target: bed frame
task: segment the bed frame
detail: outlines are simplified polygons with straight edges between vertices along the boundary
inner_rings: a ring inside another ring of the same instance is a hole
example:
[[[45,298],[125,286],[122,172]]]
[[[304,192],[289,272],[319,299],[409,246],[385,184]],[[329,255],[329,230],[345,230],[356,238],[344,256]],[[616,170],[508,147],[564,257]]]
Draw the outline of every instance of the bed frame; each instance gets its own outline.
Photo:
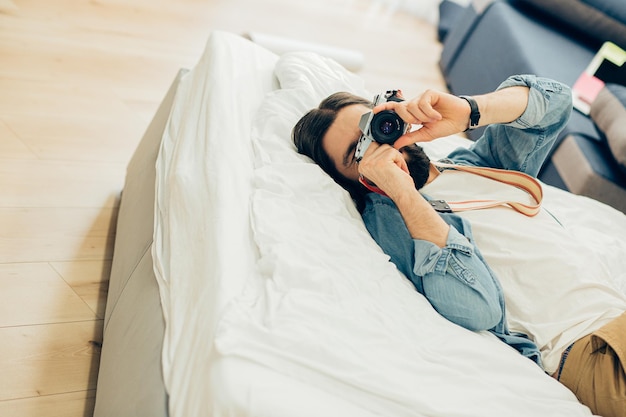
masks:
[[[280,58],[240,37],[218,31],[212,34],[196,67],[178,72],[128,165],[118,217],[94,412],[94,417],[241,416],[441,416],[498,415],[589,416],[589,410],[579,404],[574,395],[532,363],[487,332],[474,333],[445,321],[399,272],[369,236],[347,194],[319,169],[294,151],[289,132],[303,113],[333,91],[364,91],[363,82],[332,61],[310,53],[286,54]],[[626,225],[614,209],[549,187],[545,192],[557,216],[600,242],[619,249]],[[433,144],[431,151],[444,156],[466,139],[453,137]],[[612,219],[616,233],[602,238],[594,234],[601,219]],[[228,141],[223,141],[223,122],[233,127]],[[611,264],[623,270],[618,251]],[[214,178],[227,178],[227,186]]]
[[[158,287],[153,270],[153,260],[151,250],[153,243],[156,161],[164,129],[166,125],[179,81],[188,70],[180,70],[159,107],[136,150],[128,166],[118,217],[113,260],[104,321],[103,342],[98,379],[94,417],[108,417],[167,416],[167,396],[163,381],[161,358],[164,332],[165,328]]]

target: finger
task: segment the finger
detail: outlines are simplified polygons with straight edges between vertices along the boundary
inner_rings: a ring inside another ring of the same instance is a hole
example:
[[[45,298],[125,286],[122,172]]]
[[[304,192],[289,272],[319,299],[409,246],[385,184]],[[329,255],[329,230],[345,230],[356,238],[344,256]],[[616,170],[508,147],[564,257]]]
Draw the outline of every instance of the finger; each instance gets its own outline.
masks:
[[[394,106],[394,111],[402,118],[405,123],[412,124],[422,124],[426,119],[427,121],[427,116],[420,110],[416,100],[399,103],[401,104]]]
[[[412,132],[404,135],[399,138],[393,145],[395,149],[401,149],[402,147],[416,143],[418,141],[415,137],[416,135]]]
[[[410,174],[406,160],[403,155],[399,152],[398,153],[398,159],[396,163],[400,168],[401,170],[410,175]]]
[[[424,122],[435,122],[441,120],[443,117],[438,111],[434,109],[430,103],[419,103],[421,112],[424,116]]]
[[[415,130],[404,135],[399,138],[392,146],[396,149],[400,149],[405,146],[420,142],[426,142],[431,141],[435,139],[429,131],[423,127],[421,129]]]
[[[442,115],[435,109],[435,107],[438,101],[438,97],[437,93],[432,90],[428,90],[421,96],[419,101],[416,103],[423,118],[424,122],[432,122],[437,121],[442,119]]]
[[[389,145],[381,145],[378,149],[378,156],[381,160],[385,161],[390,161],[402,170],[408,174],[409,173],[408,166],[404,157],[403,154],[393,147]]]
[[[421,121],[417,118],[410,112],[406,109],[406,102],[388,102],[377,106],[373,108],[374,115],[382,111],[387,110],[391,110],[395,112],[405,123],[410,124],[421,124]]]
[[[396,107],[395,111],[405,123],[410,124],[422,124],[424,119],[422,118],[426,116],[418,110],[417,107],[409,108],[409,104],[405,105]]]
[[[388,110],[395,110],[397,106],[401,104],[402,102],[389,101],[384,103],[375,106],[372,110],[374,114],[381,112],[379,111]]]
[[[418,121],[417,123],[420,124],[431,121],[431,117],[425,112],[420,105],[421,100],[417,101],[412,101],[407,104],[406,109],[410,114],[410,118],[414,119]]]

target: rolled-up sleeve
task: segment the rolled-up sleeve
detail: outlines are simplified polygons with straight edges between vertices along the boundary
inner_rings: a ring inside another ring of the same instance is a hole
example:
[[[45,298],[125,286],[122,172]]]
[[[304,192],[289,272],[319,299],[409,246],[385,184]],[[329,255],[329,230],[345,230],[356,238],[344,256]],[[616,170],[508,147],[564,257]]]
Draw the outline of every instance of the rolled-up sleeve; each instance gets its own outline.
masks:
[[[469,256],[473,255],[473,247],[465,236],[461,235],[456,229],[452,227],[449,232],[445,247],[441,248],[431,242],[417,239],[413,239],[414,247],[414,264],[413,271],[416,275],[421,276],[433,273],[445,273],[449,266],[449,258],[456,250]],[[471,275],[471,271],[463,271],[459,270],[469,281],[475,280]]]
[[[529,87],[529,97],[527,107],[520,117],[510,123],[489,125],[479,139],[468,149],[458,149],[447,157],[457,163],[498,168],[517,170],[533,176],[537,175],[545,160],[550,153],[561,131],[565,126],[570,118],[572,107],[571,91],[568,86],[557,81],[532,75],[516,75],[510,77],[499,86],[498,90],[515,86],[524,86]]]
[[[374,239],[397,267],[429,301],[442,316],[455,323],[471,330],[489,330],[501,321],[503,314],[498,287],[490,271],[471,242],[471,231],[468,224],[457,216],[457,225],[451,226],[445,247],[441,248],[431,242],[412,238],[400,214],[390,199],[375,194],[368,196],[363,218],[366,226]]]

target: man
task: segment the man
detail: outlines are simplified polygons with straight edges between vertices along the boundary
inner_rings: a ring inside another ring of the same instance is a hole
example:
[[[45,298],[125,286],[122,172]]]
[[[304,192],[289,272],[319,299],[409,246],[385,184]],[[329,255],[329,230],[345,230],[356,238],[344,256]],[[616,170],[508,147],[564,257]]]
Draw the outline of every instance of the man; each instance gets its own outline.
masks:
[[[473,316],[472,305],[463,301],[468,291],[456,291],[462,287],[473,289],[492,280],[497,291],[499,287],[492,268],[504,286],[511,329],[531,336],[540,349],[543,369],[567,386],[595,413],[605,416],[626,416],[626,296],[615,288],[600,261],[587,253],[579,240],[544,208],[536,214],[524,215],[505,205],[457,214],[436,212],[430,201],[461,201],[474,200],[515,201],[532,206],[533,198],[517,187],[457,169],[438,169],[415,143],[429,141],[480,126],[488,126],[483,136],[468,149],[456,149],[446,159],[452,164],[505,169],[536,176],[571,113],[571,94],[569,88],[558,82],[530,75],[509,77],[492,93],[466,98],[429,90],[416,99],[379,105],[373,111],[393,110],[407,123],[421,125],[418,129],[404,135],[391,146],[372,142],[358,163],[354,153],[362,133],[358,125],[362,114],[370,111],[371,104],[366,100],[344,93],[332,95],[301,119],[294,128],[293,135],[298,150],[312,158],[352,195],[370,233],[391,259],[443,316],[460,325],[466,324],[457,315]],[[508,335],[502,300],[502,319],[494,333]],[[453,291],[445,290],[456,281]],[[525,346],[527,356],[532,347]]]

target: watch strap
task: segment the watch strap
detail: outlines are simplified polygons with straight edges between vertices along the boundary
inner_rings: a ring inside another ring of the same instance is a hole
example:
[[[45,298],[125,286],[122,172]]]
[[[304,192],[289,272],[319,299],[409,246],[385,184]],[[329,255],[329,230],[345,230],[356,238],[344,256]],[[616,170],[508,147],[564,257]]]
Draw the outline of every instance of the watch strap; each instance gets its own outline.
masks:
[[[457,96],[465,100],[469,103],[470,107],[470,112],[469,123],[468,127],[465,131],[474,129],[478,127],[480,118],[480,112],[476,101],[472,97],[464,95]]]

